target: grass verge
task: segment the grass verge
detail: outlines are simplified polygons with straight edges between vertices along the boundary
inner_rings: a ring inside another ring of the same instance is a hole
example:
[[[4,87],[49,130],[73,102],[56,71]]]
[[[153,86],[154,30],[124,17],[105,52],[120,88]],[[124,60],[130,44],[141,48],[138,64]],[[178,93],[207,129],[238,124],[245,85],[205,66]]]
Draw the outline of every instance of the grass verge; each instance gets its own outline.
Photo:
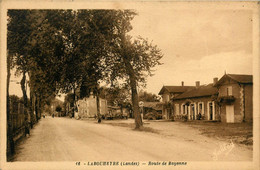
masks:
[[[150,127],[145,127],[145,125],[143,127],[139,129],[135,129],[135,123],[119,123],[116,122],[112,123],[106,123],[113,126],[125,127],[133,129],[135,131],[140,131],[154,133],[159,134],[159,131],[154,129]],[[143,123],[145,124],[147,123]]]
[[[251,123],[227,123],[217,122],[197,121],[190,121],[186,122],[182,122],[192,127],[197,128],[200,130],[202,134],[211,137],[228,140],[232,140],[234,142],[238,144],[244,144],[242,145],[252,146],[253,144],[253,124]]]

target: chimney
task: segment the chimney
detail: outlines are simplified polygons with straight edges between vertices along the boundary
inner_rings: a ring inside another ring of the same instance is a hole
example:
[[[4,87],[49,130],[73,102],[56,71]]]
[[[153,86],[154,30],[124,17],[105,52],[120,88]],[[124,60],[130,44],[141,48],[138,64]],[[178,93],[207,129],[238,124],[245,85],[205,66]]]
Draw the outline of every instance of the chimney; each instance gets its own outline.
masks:
[[[218,80],[217,76],[216,78],[213,78],[213,86],[215,86],[218,81]]]
[[[184,81],[183,82],[182,80],[181,85],[184,86]]]
[[[197,89],[200,85],[200,81],[196,81],[196,87]]]

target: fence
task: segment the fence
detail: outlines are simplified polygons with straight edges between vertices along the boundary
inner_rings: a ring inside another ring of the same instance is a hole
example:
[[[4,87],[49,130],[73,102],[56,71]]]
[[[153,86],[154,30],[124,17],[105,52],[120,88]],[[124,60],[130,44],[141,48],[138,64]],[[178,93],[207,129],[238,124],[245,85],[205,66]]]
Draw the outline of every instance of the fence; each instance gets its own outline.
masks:
[[[20,102],[12,102],[11,100],[10,105],[10,120],[12,129],[13,139],[15,143],[19,138],[20,138],[25,135],[25,126],[24,128],[25,122],[24,107],[23,103],[19,101]]]

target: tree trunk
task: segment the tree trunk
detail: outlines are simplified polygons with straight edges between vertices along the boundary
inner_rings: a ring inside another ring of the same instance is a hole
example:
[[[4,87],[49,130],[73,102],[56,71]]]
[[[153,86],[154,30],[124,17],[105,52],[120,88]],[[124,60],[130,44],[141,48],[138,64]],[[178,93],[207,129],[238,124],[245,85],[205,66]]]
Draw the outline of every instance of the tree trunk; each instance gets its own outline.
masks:
[[[132,101],[133,109],[135,120],[135,129],[142,129],[143,127],[142,119],[141,116],[139,108],[139,102],[137,90],[137,80],[133,67],[130,62],[130,59],[128,58],[132,57],[128,55],[132,55],[127,51],[128,49],[128,48],[126,40],[125,35],[122,34],[121,37],[122,45],[122,49],[121,53],[124,64],[125,64],[126,70],[130,80],[130,84],[132,95]]]
[[[29,103],[28,106],[28,108],[30,115],[31,129],[32,127],[32,123],[33,119],[34,115],[33,117],[34,113],[33,115],[34,111],[34,91],[33,93],[34,90],[32,85],[30,85],[30,99],[28,103]]]
[[[143,126],[142,120],[139,108],[139,102],[137,90],[137,86],[136,77],[132,66],[130,62],[127,58],[124,57],[124,61],[129,77],[130,81],[130,85],[132,94],[132,101],[133,109],[135,120],[135,129],[141,129]]]
[[[33,118],[29,108],[28,101],[27,93],[26,90],[27,90],[26,87],[26,73],[27,72],[23,71],[23,76],[21,80],[21,87],[23,95],[24,104],[25,118],[25,122],[26,126],[25,124],[26,127],[27,128],[27,123],[28,125],[29,122],[32,129],[33,125],[32,119],[33,121],[32,117]],[[26,129],[26,133],[29,133],[29,129],[28,129]],[[30,120],[28,115],[28,114],[30,114]]]
[[[21,88],[22,90],[24,103],[25,107],[28,107],[28,99],[26,91],[25,82],[26,84],[26,73],[27,72],[23,71],[23,76],[21,82]]]
[[[75,115],[76,103],[76,90],[74,86],[73,93],[73,113],[72,117],[76,116]]]
[[[30,102],[28,102],[28,109],[30,114],[30,118],[31,128],[33,128],[33,125],[36,120],[37,122],[37,119],[34,113],[35,113],[35,92],[34,83],[33,85],[32,81],[28,81],[30,82],[29,88],[30,86]],[[32,79],[33,74],[32,72],[28,72],[29,76],[29,79],[32,80],[33,78]],[[27,90],[27,83],[26,85],[26,92]]]
[[[100,108],[100,104],[99,91],[98,86],[96,86],[96,98],[97,112],[98,123],[101,123],[101,119]]]
[[[10,106],[9,93],[9,89],[11,73],[11,60],[9,55],[7,58],[7,94],[6,98],[7,106],[7,113],[6,111],[7,117],[7,145],[7,147],[9,142],[10,150],[11,154],[14,154],[15,150],[13,138],[13,131],[12,124],[10,116]]]
[[[137,90],[136,80],[130,75],[129,74],[130,79],[130,83],[132,95],[133,110],[135,119],[135,129],[139,129],[143,127],[143,125],[140,112],[139,107],[138,95]]]
[[[41,100],[42,102],[41,98],[42,99],[41,95],[37,96],[39,97],[38,102],[38,108],[39,110],[38,111],[39,115],[39,119],[41,119],[42,111],[42,107]]]
[[[35,92],[34,95],[35,96],[34,99],[34,108],[36,120],[36,122],[38,122],[38,118],[39,120],[38,115],[38,96]]]

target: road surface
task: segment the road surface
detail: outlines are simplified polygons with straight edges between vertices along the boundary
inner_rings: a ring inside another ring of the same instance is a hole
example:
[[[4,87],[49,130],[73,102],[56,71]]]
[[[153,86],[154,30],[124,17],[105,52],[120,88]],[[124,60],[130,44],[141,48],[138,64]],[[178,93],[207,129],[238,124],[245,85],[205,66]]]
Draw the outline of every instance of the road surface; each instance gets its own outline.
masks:
[[[176,136],[175,137],[165,136],[153,133],[136,131],[129,128],[108,125],[104,123],[98,124],[94,121],[78,120],[67,118],[48,117],[41,119],[37,125],[31,130],[31,136],[27,138],[19,144],[17,153],[13,161],[116,161],[189,161],[230,161],[234,160],[239,161],[245,161],[252,160],[252,151],[234,144],[226,143],[227,144],[202,136],[196,136],[189,131],[189,127],[185,127],[185,138]]]

